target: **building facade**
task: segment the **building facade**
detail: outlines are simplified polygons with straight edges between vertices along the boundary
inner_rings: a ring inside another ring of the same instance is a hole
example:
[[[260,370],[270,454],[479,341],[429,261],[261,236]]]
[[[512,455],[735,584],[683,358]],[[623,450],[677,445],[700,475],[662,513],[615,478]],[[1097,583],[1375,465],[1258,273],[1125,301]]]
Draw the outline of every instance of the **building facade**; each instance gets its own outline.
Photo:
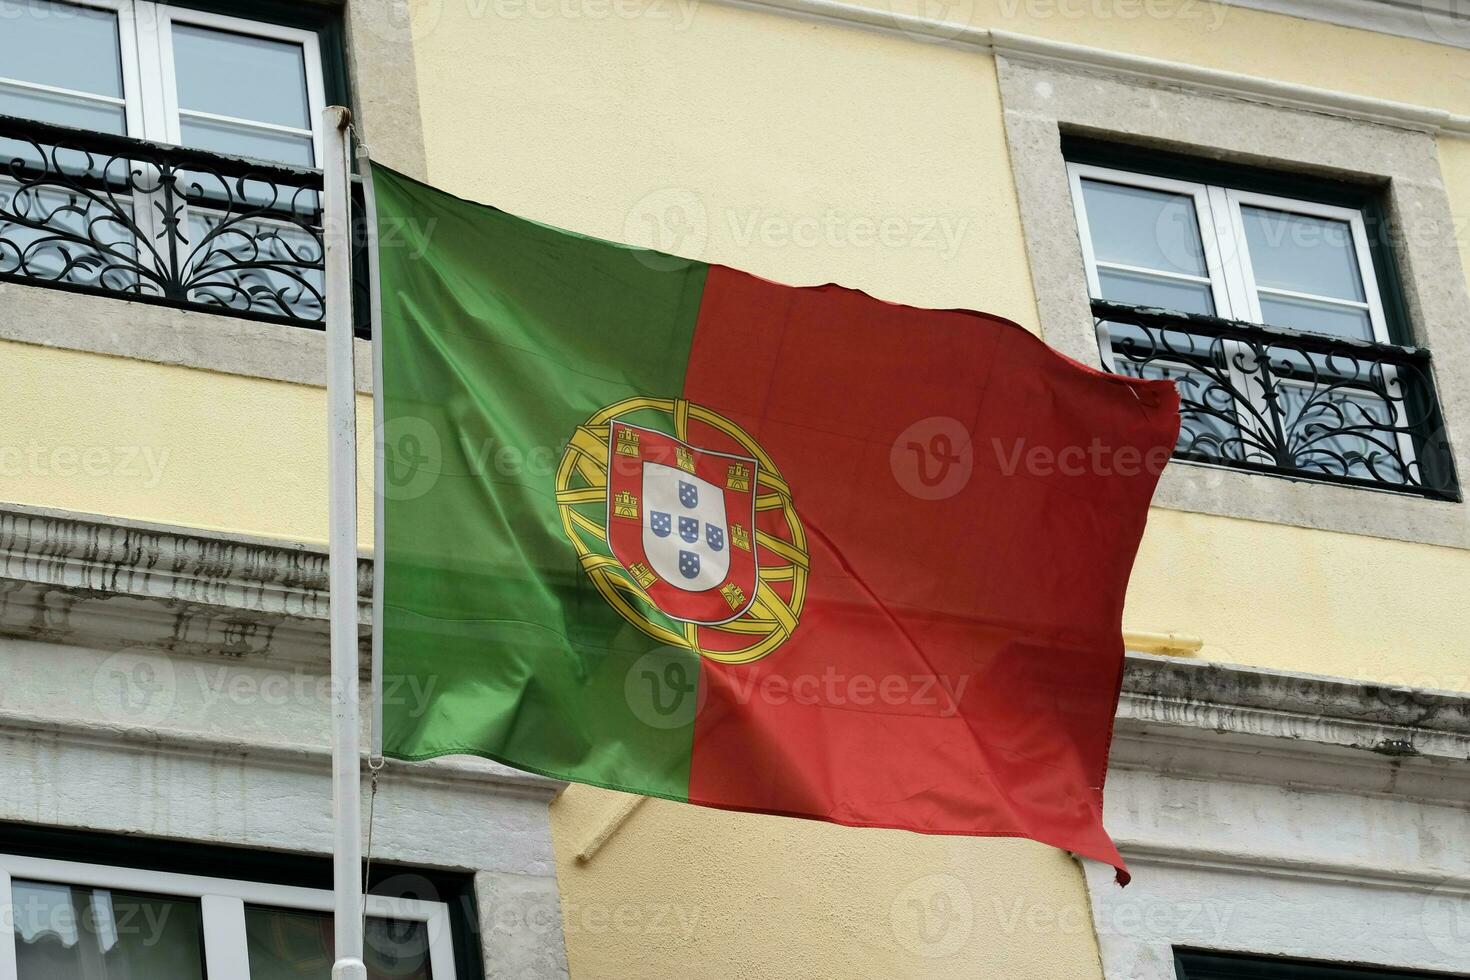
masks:
[[[870,977],[1071,980],[1355,979],[1470,975],[1470,522],[1461,487],[1470,476],[1470,19],[1443,0],[948,0],[353,0],[345,4],[259,0],[0,0],[0,897],[0,979],[281,980],[328,975],[331,835],[326,638],[326,479],[319,215],[320,107],[346,103],[373,158],[452,192],[563,228],[734,266],[793,285],[836,281],[897,302],[1002,314],[1085,364],[1177,381],[1186,405],[1177,458],[1164,473],[1130,588],[1125,624],[1129,653],[1107,787],[1107,822],[1134,874],[1121,890],[1107,869],[1029,841],[925,837],[638,800],[466,759],[384,767],[372,780],[369,956],[381,976],[453,978]],[[363,555],[372,544],[370,335],[358,344]],[[486,465],[548,467],[555,454],[512,447]],[[370,613],[371,562],[360,565],[364,638]]]

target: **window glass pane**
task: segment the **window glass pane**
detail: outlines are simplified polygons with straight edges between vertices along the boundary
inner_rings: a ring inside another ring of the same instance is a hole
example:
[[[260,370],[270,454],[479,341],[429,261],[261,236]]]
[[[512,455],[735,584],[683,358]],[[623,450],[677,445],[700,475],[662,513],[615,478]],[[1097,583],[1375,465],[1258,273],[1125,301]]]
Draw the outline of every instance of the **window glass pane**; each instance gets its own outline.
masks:
[[[1264,294],[1260,294],[1263,322],[1267,325],[1336,336],[1363,339],[1373,339],[1372,325],[1367,311],[1359,308]]]
[[[1406,482],[1406,460],[1393,427],[1395,423],[1393,407],[1374,393],[1336,387],[1282,382],[1277,388],[1291,452],[1296,466],[1330,475],[1371,479],[1400,484]]]
[[[329,980],[333,961],[333,916],[327,913],[254,907],[246,907],[246,928],[251,980]],[[368,919],[365,940],[365,957],[370,980],[431,980],[427,929],[423,923],[375,918]]]
[[[91,197],[44,185],[22,185],[0,178],[0,273],[103,288],[123,292],[152,293],[151,282],[139,282],[138,267],[152,265],[141,252],[132,232],[134,217],[131,199],[120,194]],[[115,179],[121,167],[114,164],[105,173]],[[101,167],[89,171],[90,175],[101,176]],[[0,152],[11,141],[0,139]]]
[[[119,98],[123,96],[117,18],[113,12],[37,0],[0,0],[0,76],[24,81]]]
[[[1249,448],[1238,427],[1234,393],[1206,372],[1160,355],[1168,351],[1190,354],[1207,352],[1211,346],[1209,340],[1171,332],[1166,335],[1156,335],[1130,324],[1109,323],[1114,371],[1119,374],[1153,380],[1169,380],[1175,383],[1181,398],[1181,427],[1174,451],[1227,460],[1241,460]]]
[[[1243,206],[1241,211],[1253,272],[1258,286],[1277,288],[1335,298],[1364,301],[1365,297],[1350,226],[1347,222],[1295,214],[1277,210]]]
[[[231,124],[185,118],[181,119],[181,137],[183,145],[241,156],[308,166],[315,163],[311,139]]]
[[[85,887],[16,881],[13,885],[18,980],[204,980],[201,912],[197,902]]]
[[[1081,183],[1085,207],[1095,255],[1098,260],[1172,272],[1203,276],[1207,274],[1194,200],[1191,196],[1083,179]]]
[[[317,319],[323,315],[325,282],[322,270],[306,266],[322,260],[321,246],[314,236],[297,224],[285,220],[247,218],[232,213],[191,206],[189,213],[190,241],[197,243],[187,262],[188,300],[233,309]]]
[[[304,54],[299,44],[184,25],[173,26],[173,46],[179,108],[306,129],[310,127]]]
[[[1206,285],[1130,272],[1099,268],[1098,273],[1102,294],[1101,298],[1134,305],[1158,307],[1181,312],[1214,314],[1214,306],[1210,288]]]
[[[121,107],[74,97],[17,88],[0,83],[0,113],[62,125],[121,135],[127,131],[124,112]]]

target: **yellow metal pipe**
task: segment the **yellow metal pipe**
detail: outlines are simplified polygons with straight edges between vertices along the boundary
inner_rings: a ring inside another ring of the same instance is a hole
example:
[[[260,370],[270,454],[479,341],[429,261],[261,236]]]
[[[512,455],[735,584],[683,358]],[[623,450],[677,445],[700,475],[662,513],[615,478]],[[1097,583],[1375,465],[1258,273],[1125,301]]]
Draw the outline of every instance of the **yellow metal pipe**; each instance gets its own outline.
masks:
[[[1152,632],[1125,630],[1123,634],[1124,645],[1127,650],[1138,652],[1179,656],[1195,655],[1203,646],[1203,638],[1194,635],[1176,632]]]
[[[588,863],[607,842],[646,801],[647,797],[635,795],[625,795],[614,810],[603,822],[600,828],[581,848],[575,857],[579,863]]]

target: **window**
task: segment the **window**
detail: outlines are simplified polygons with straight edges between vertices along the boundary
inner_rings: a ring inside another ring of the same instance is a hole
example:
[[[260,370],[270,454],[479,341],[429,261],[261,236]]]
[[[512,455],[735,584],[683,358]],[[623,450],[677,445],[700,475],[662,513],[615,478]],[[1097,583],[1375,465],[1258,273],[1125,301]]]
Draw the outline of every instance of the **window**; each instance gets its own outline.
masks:
[[[1393,281],[1384,248],[1375,249],[1366,207],[1227,184],[1228,173],[1194,181],[1073,159],[1067,167],[1103,363],[1119,373],[1174,381],[1181,391],[1183,423],[1176,455],[1193,460],[1435,495],[1454,495],[1426,352],[1403,346],[1394,305],[1386,302],[1384,283]]]
[[[1175,966],[1178,980],[1436,980],[1453,980],[1452,975],[1439,973],[1432,974],[1336,965],[1317,962],[1256,958],[1238,955],[1175,950]]]
[[[1084,246],[1093,296],[1127,303],[1199,313],[1360,340],[1390,342],[1361,210],[1075,164],[1070,168],[1081,222],[1089,230]]]
[[[332,895],[328,891],[0,854],[0,896],[8,907],[0,918],[0,980],[231,980],[329,980],[332,962]],[[371,980],[456,980],[456,967],[446,905],[415,899],[393,899],[369,895],[365,951]]]
[[[335,100],[342,101],[340,71],[323,74],[339,39],[337,22],[326,6],[257,0],[241,8],[280,20],[272,23],[143,0],[0,0],[0,242],[0,277],[314,327],[322,320],[324,283],[320,226],[320,118],[330,76]]]
[[[0,114],[303,166],[314,166],[320,155],[319,113],[325,102],[320,37],[313,31],[141,0],[86,0],[85,4],[35,0],[0,0]]]

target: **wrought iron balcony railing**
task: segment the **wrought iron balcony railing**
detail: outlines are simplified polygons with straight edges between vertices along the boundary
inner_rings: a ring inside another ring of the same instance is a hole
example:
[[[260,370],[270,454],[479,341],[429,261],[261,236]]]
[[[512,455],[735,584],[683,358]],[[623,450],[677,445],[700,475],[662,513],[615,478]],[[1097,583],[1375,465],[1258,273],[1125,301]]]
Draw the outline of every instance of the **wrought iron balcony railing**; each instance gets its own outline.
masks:
[[[1104,362],[1123,375],[1173,380],[1180,389],[1182,424],[1175,457],[1290,477],[1337,483],[1453,500],[1460,497],[1432,377],[1430,353],[1425,349],[1296,332],[1207,316],[1177,313],[1095,299],[1093,313]]]
[[[322,172],[0,116],[0,279],[16,281],[316,328],[323,324]],[[359,332],[365,336],[366,306],[359,303]]]

